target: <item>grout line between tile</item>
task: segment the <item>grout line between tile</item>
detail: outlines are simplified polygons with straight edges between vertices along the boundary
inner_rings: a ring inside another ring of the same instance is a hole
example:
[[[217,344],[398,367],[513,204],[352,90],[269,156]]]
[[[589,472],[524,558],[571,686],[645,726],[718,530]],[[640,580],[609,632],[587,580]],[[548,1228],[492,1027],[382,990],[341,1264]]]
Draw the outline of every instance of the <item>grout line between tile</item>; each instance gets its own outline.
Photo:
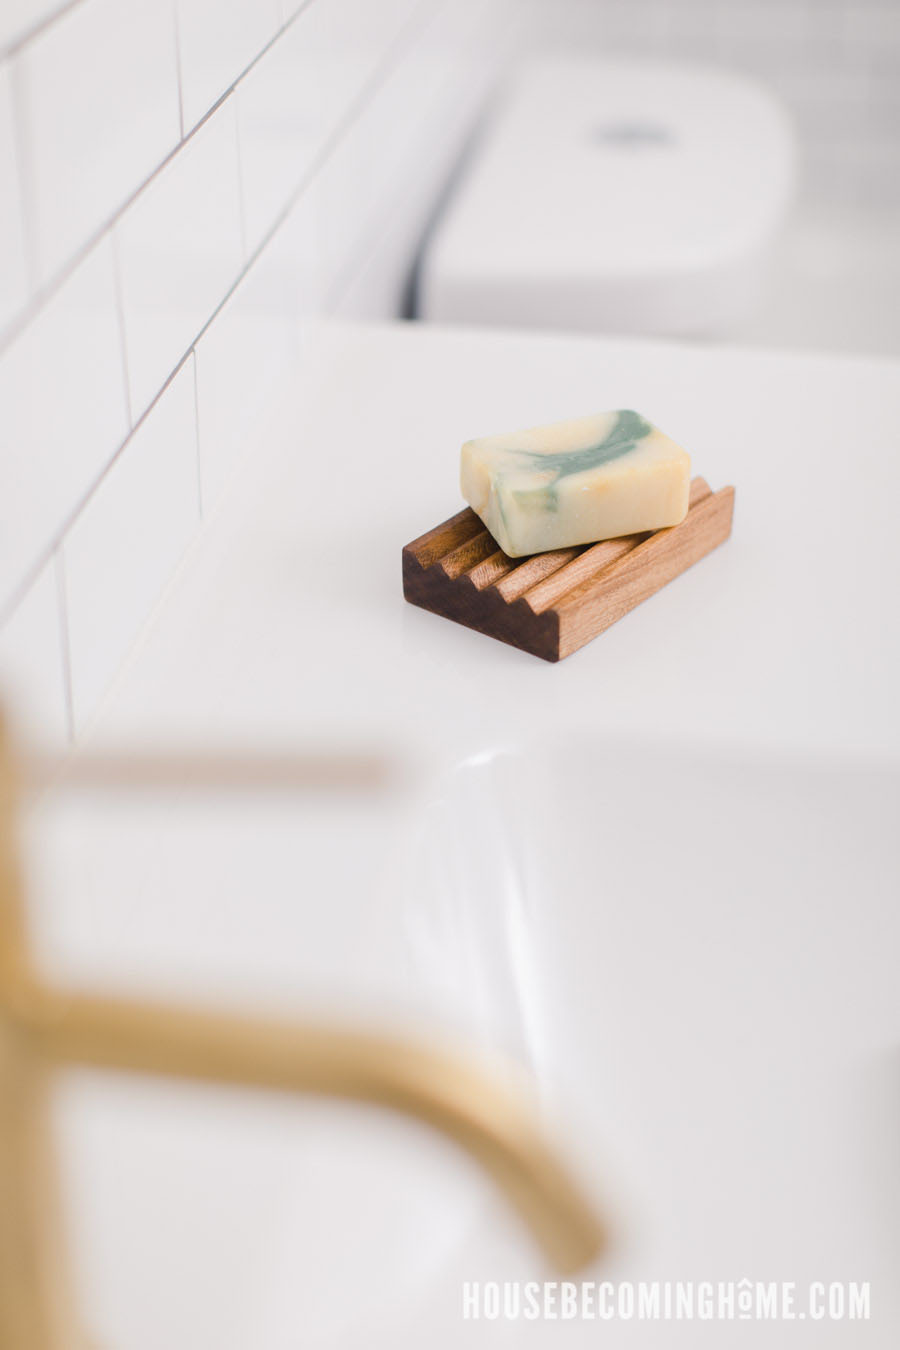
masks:
[[[95,246],[223,105],[242,81],[282,36],[316,0],[305,0],[304,4],[287,22],[283,24],[197,122],[164,157],[148,176],[89,237],[45,285],[35,290],[29,301],[7,328],[0,339],[0,355],[24,330],[36,315],[60,289]]]
[[[127,418],[129,430],[133,430],[134,423],[130,385],[128,356],[125,323],[122,278],[119,255],[117,232],[114,228],[110,230],[110,243],[112,258],[115,304],[119,334],[122,374]]]
[[[63,521],[53,542],[41,550],[35,561],[0,608],[0,624],[15,607],[24,592],[97,490],[132,438],[195,350],[196,345],[204,335],[282,226],[314,178],[355,122],[360,111],[387,78],[397,59],[397,53],[407,45],[419,24],[428,0],[421,0],[368,80],[352,101],[346,114],[320,151],[257,246],[250,255],[234,280],[138,419],[98,476],[87,489]],[[315,0],[307,0],[305,8]]]
[[[68,13],[77,8],[85,0],[65,0],[51,12],[47,14],[22,32],[4,47],[0,52],[0,60],[15,54],[51,27]]]
[[[40,571],[59,546],[63,544],[66,535],[114,466],[140,428],[174,380],[191,354],[192,347],[181,358],[160,387],[153,399],[115,450],[99,474],[86,489],[58,527],[54,539],[40,551],[35,560],[0,606],[0,626],[16,607]]]

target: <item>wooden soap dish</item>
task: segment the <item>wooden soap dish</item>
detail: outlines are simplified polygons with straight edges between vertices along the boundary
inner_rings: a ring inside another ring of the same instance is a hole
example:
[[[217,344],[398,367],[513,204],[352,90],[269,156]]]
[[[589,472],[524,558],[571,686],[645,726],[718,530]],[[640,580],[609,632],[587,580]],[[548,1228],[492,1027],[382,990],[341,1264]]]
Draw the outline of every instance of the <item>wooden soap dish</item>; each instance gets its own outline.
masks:
[[[405,599],[412,603],[552,662],[566,658],[723,542],[731,532],[735,488],[729,486],[714,494],[699,476],[691,482],[689,513],[681,524],[670,528],[514,559],[502,552],[477,515],[468,507],[403,548],[403,582]]]

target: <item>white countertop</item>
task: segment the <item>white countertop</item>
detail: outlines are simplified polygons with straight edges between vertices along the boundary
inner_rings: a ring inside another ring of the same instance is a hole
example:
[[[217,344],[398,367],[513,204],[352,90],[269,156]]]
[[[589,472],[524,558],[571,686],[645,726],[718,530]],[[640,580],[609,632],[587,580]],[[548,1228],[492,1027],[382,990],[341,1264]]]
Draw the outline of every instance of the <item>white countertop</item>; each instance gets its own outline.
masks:
[[[896,698],[900,669],[896,504],[900,497],[900,365],[887,361],[786,355],[633,341],[504,334],[397,325],[335,327],[325,341],[320,387],[307,394],[303,369],[259,446],[241,467],[101,720],[103,736],[156,734],[169,727],[199,737],[297,742],[351,736],[416,751],[438,743],[454,753],[528,731],[566,726],[776,750],[897,758],[900,748]],[[615,406],[635,406],[691,451],[694,469],[714,486],[737,485],[734,532],[727,544],[576,655],[555,667],[404,604],[400,582],[401,545],[461,507],[456,475],[459,444],[471,436]]]

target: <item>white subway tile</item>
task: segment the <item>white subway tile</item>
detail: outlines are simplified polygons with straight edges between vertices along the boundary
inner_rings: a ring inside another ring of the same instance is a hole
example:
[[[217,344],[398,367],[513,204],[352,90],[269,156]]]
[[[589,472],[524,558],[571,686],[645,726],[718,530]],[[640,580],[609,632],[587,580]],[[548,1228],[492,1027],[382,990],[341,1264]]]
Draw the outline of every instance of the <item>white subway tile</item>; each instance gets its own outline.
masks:
[[[327,160],[321,174],[320,253],[324,280],[329,291],[343,279],[348,266],[366,245],[377,217],[393,202],[403,199],[407,186],[403,171],[416,172],[410,161],[413,152],[430,153],[418,135],[428,116],[428,89],[421,89],[426,73],[434,75],[420,58],[400,62],[374,93],[360,116],[355,120]],[[405,115],[410,105],[418,108],[415,119]]]
[[[16,152],[13,104],[8,63],[4,63],[0,68],[0,182],[3,186],[0,192],[0,333],[25,303],[28,292],[24,238],[23,209]]]
[[[316,196],[314,188],[302,197],[196,347],[199,440],[204,513],[214,505],[235,462],[276,393],[279,383],[298,355],[304,332],[317,308],[319,276],[315,258]]]
[[[189,347],[238,276],[243,256],[237,140],[233,99],[229,99],[183,148],[130,207],[116,226],[132,410],[136,417],[145,409]]]
[[[307,23],[316,63],[318,94],[322,108],[326,134],[330,133],[346,119],[371,78],[418,7],[418,0],[381,0],[377,5],[368,0],[329,0],[324,6],[316,0],[308,13],[298,21]]]
[[[193,535],[199,520],[194,375],[190,359],[170,384],[122,452],[64,539],[63,552],[75,734],[81,734],[134,642]]]
[[[436,201],[473,128],[495,79],[497,48],[501,31],[497,10],[484,10],[476,0],[457,0],[457,4],[440,8],[403,55],[364,112],[358,153],[377,163],[378,169],[367,205],[359,212],[366,226],[359,233],[358,248],[340,260],[329,253],[329,212],[341,205],[325,193],[323,258],[335,264],[338,287],[329,295],[336,314],[345,317],[377,319],[398,313],[406,295],[410,266]],[[413,106],[419,111],[416,119],[403,118],[403,108]],[[386,128],[403,126],[404,134],[385,138]],[[340,160],[344,146],[340,146],[334,158]]]
[[[327,295],[331,296],[341,281],[349,265],[362,246],[367,228],[375,210],[374,197],[377,191],[379,162],[366,156],[369,148],[366,119],[360,119],[350,129],[329,157],[319,176],[321,203],[318,247],[323,284]]]
[[[90,488],[128,431],[120,332],[116,309],[111,248],[108,238],[98,244],[46,306],[0,357],[0,605],[23,579],[28,568],[53,541],[68,516]]]
[[[248,247],[254,249],[284,209],[291,195],[309,171],[317,152],[321,149],[325,125],[322,103],[319,93],[319,72],[312,10],[307,10],[288,28],[236,90],[243,195]]]
[[[256,57],[279,29],[282,22],[279,0],[177,0],[177,7],[184,127],[186,132],[196,124]]]
[[[355,0],[314,0],[270,49],[237,89],[245,220],[250,248],[257,246],[333,134],[351,114],[353,106],[414,8],[413,0],[384,0],[376,6]]]
[[[0,12],[0,50],[4,49],[24,38],[40,24],[65,6],[70,0],[4,0]]]
[[[174,22],[170,6],[155,0],[85,0],[47,29],[16,58],[20,63],[24,123],[34,212],[34,240],[40,279],[47,281],[155,169],[179,140],[179,122]]]
[[[0,702],[26,747],[30,744],[43,749],[61,749],[68,739],[67,702],[63,645],[63,628],[55,559],[51,559],[42,569],[0,629]]]
[[[442,8],[424,17],[412,35],[392,53],[387,36],[397,37],[394,29],[369,30],[366,44],[358,40],[355,60],[367,49],[370,75],[381,58],[382,78],[374,84],[363,104],[344,110],[348,121],[317,174],[316,183],[320,199],[318,247],[322,285],[329,309],[346,280],[347,270],[367,244],[378,215],[407,190],[404,174],[414,147],[426,157],[430,152],[421,135],[441,100],[442,91],[459,60],[457,43],[474,25],[467,0],[448,9]],[[312,64],[315,71],[327,70],[329,83],[342,62],[337,33],[332,31],[334,66],[324,59],[322,46]],[[399,4],[393,12],[395,26],[402,13]],[[358,64],[355,71],[359,80],[364,66]],[[346,14],[352,9],[349,0],[344,0]],[[420,176],[428,177],[429,169],[422,167]],[[446,113],[445,122],[452,122],[452,114]],[[400,217],[406,214],[405,198]]]

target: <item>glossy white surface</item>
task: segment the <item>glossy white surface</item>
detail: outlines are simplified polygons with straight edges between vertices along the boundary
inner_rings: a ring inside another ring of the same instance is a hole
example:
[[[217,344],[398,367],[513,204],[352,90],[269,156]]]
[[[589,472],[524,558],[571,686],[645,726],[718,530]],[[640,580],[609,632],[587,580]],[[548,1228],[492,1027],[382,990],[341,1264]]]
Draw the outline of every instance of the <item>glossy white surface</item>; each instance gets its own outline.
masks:
[[[298,18],[249,73],[237,92],[237,112],[243,195],[248,247],[253,250],[270,230],[311,168],[316,154],[321,150],[323,130],[314,48],[310,33],[312,9]]]
[[[238,148],[233,104],[227,102],[208,120],[127,211],[115,228],[122,287],[125,340],[133,414],[138,417],[177,365],[238,276],[243,259]]]
[[[157,1350],[161,1343],[215,1350],[288,1350],[298,1344],[356,1346],[370,1321],[393,1331],[398,1302],[413,1309],[446,1267],[483,1208],[498,1216],[500,1232],[515,1228],[476,1170],[425,1129],[377,1113],[314,1100],[298,1102],[110,1080],[99,1076],[77,1076],[67,1085],[60,1105],[74,1256],[93,1335],[120,1350]],[[382,794],[225,795],[75,794],[60,798],[34,822],[31,868],[33,922],[45,966],[60,975],[129,992],[354,1019],[431,1033],[459,1022],[459,1004],[444,965],[429,954],[431,936],[417,877],[407,858],[410,840],[423,830],[416,799],[398,784]],[[482,1039],[492,1045],[491,1028],[476,1024]]]
[[[51,544],[123,440],[128,428],[119,324],[116,312],[112,254],[108,238],[90,253],[36,319],[6,350],[0,363],[0,606],[6,601]],[[47,386],[52,371],[52,392]]]
[[[378,75],[384,75],[401,49],[391,50],[417,11],[416,0],[385,0],[374,6],[367,0],[332,0],[324,6],[314,2],[298,21],[307,29],[323,128],[329,133],[333,132],[352,110],[357,99],[364,99],[366,92],[373,93]]]
[[[297,357],[306,325],[315,309],[318,283],[312,262],[316,225],[316,192],[312,187],[301,198],[196,345],[197,395],[203,511],[211,510],[236,459]]]
[[[25,144],[33,197],[35,249],[40,280],[45,283],[90,239],[175,146],[179,138],[178,88],[174,25],[170,9],[154,0],[140,0],[124,5],[117,0],[95,0],[76,6],[25,49],[19,58]]]
[[[900,1011],[894,957],[900,935],[896,896],[900,849],[893,824],[900,808],[900,773],[843,761],[654,746],[641,739],[583,736],[534,744],[525,737],[514,753],[461,765],[447,785],[445,811],[455,848],[451,874],[467,884],[428,889],[425,901],[447,967],[461,967],[459,933],[482,932],[487,967],[490,925],[501,913],[508,927],[520,1014],[539,1075],[580,1122],[586,1169],[613,1201],[619,1248],[591,1276],[616,1281],[763,1279],[796,1283],[801,1311],[808,1282],[823,1278],[871,1280],[871,1323],[774,1322],[747,1328],[748,1344],[782,1347],[891,1346],[900,1328],[900,1303],[893,1274],[900,1245],[895,1203],[900,1172],[895,1148]],[[430,1313],[440,1346],[557,1346],[671,1347],[720,1346],[736,1332],[729,1322],[459,1323],[461,1279],[524,1279],[521,1255],[470,1249],[457,1260]],[[490,832],[472,830],[472,802],[494,801]],[[496,882],[499,859],[505,859],[505,887]],[[408,1343],[427,1331],[421,1316]]]
[[[631,343],[373,326],[336,328],[324,336],[317,392],[293,389],[233,482],[96,729],[98,742],[383,747],[399,774],[381,797],[60,798],[33,822],[34,927],[44,962],[57,974],[135,991],[329,1010],[426,1032],[449,1028],[510,1052],[534,1072],[582,1170],[615,1215],[620,1246],[596,1279],[871,1279],[878,1317],[853,1327],[853,1345],[889,1350],[900,1324],[892,1283],[899,1237],[888,1197],[896,1188],[897,921],[893,901],[900,748],[894,693],[900,670],[892,515],[900,465],[880,450],[897,422],[898,372],[892,363],[828,360]],[[476,1173],[414,1129],[347,1109],[229,1101],[220,1117],[205,1094],[76,1083],[65,1101],[68,1183],[76,1203],[78,1265],[97,1336],[128,1350],[183,1343],[222,1350],[315,1346],[596,1345],[594,1324],[460,1324],[461,1280],[541,1278],[532,1249]],[[591,405],[639,405],[681,440],[712,485],[738,484],[733,539],[569,661],[553,667],[403,604],[398,570],[401,544],[454,510],[457,446],[478,427],[547,421]],[[619,1347],[722,1345],[721,1324],[605,1324],[604,1341]],[[766,1324],[771,1347],[845,1345],[847,1326]],[[869,509],[848,516],[845,483],[822,464],[843,464],[852,439]],[[796,529],[800,512],[841,521],[841,533]],[[316,507],[341,483],[341,520]]]
[[[177,0],[176,4],[184,131],[188,132],[272,39],[282,24],[278,0],[258,0],[253,5],[236,0]]]
[[[37,25],[65,6],[67,0],[7,0],[0,15],[0,44],[11,44],[22,39]]]
[[[82,734],[105,691],[196,530],[199,519],[199,476],[193,358],[189,358],[124,448],[81,513],[62,546],[75,734]]]
[[[618,1247],[587,1279],[738,1280],[747,1269],[765,1280],[870,1279],[876,1319],[853,1327],[853,1344],[889,1350],[900,1320],[893,1278],[899,1236],[891,1201],[900,1177],[893,1148],[898,1015],[894,960],[899,935],[893,881],[899,861],[892,826],[900,800],[898,772],[831,761],[653,746],[642,740],[587,736],[575,741],[522,738],[511,752],[480,755],[379,798],[319,799],[82,797],[45,815],[35,867],[37,929],[48,965],[123,990],[295,1009],[323,1009],[434,1034],[453,1026],[474,1045],[504,1048],[532,1071],[574,1160],[613,1216]],[[163,1339],[225,1350],[311,1346],[409,1346],[596,1345],[596,1324],[460,1324],[462,1280],[542,1278],[533,1250],[474,1170],[423,1132],[368,1111],[82,1078],[69,1084],[61,1104],[77,1260],[96,1335],[127,1350],[150,1350]],[[721,1345],[721,1324],[606,1323],[603,1339],[614,1347]],[[766,1324],[767,1346],[843,1346],[847,1325]]]

